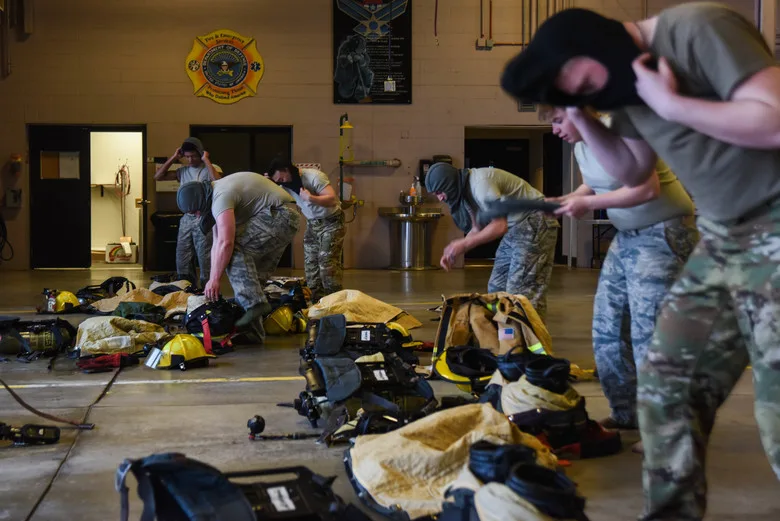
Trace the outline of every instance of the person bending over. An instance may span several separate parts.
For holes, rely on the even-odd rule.
[[[636,368],[643,363],[655,328],[657,310],[699,239],[698,231],[695,226],[695,209],[692,201],[675,174],[659,159],[654,171],[645,182],[635,187],[625,186],[607,174],[592,154],[587,143],[561,107],[542,106],[539,111],[540,119],[552,125],[553,133],[574,146],[574,153],[583,181],[575,191],[562,197],[548,199],[563,205],[555,214],[579,218],[596,210],[607,210],[607,216],[617,230],[601,268],[594,304],[592,332],[595,359],[601,385],[611,407],[611,416],[600,422],[606,429],[638,429],[636,410],[637,380]]]
[[[312,293],[312,298],[315,302],[327,295],[342,290],[343,267],[342,256],[345,233],[345,217],[338,197],[325,173],[313,168],[298,169],[291,161],[276,157],[267,170],[273,181],[281,185],[296,201],[308,224],[304,237],[304,266],[306,282]]]
[[[182,212],[200,217],[201,229],[205,234],[213,229],[212,270],[204,291],[206,297],[213,301],[220,297],[220,278],[226,273],[238,302],[246,312],[236,323],[237,327],[251,326],[262,332],[262,318],[272,310],[263,291],[267,279],[276,268],[284,251],[292,241],[299,227],[300,215],[293,205],[293,198],[270,180],[255,172],[237,172],[214,182],[193,182],[182,185],[177,195],[177,203]]]
[[[487,290],[489,293],[500,292],[523,295],[528,298],[541,318],[545,320],[547,308],[547,293],[552,272],[556,242],[560,225],[556,219],[534,211],[518,212],[507,217],[497,218],[482,228],[477,225],[477,216],[480,211],[489,211],[490,203],[502,199],[522,199],[543,200],[545,196],[521,178],[501,169],[489,168],[457,169],[448,163],[436,163],[430,166],[425,178],[426,189],[448,205],[455,224],[467,235],[448,244],[444,250],[440,263],[445,270],[449,271],[458,257],[479,245],[501,238]]]
[[[701,239],[661,308],[645,363],[638,370],[638,417],[644,448],[644,482],[646,502],[642,520],[701,520],[706,510],[705,455],[718,410],[750,362],[755,390],[755,414],[764,448],[774,472],[780,477],[780,362],[780,183],[780,72],[772,51],[752,22],[722,4],[695,2],[672,7],[651,18],[636,22],[620,22],[583,9],[568,9],[546,20],[525,50],[508,64],[500,81],[504,89],[518,99],[567,107],[567,115],[587,142],[593,156],[611,176],[630,188],[642,185],[652,175],[657,153],[675,172],[696,203]],[[586,106],[613,111],[611,129],[582,109]]]

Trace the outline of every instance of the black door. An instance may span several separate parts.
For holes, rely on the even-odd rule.
[[[85,126],[51,125],[28,125],[28,134],[30,165],[30,244],[31,268],[89,268],[91,264],[91,212],[90,189],[90,128]]]
[[[557,197],[563,195],[563,141],[549,131],[543,135],[543,178],[544,194],[548,197]],[[560,264],[565,264],[566,260],[562,253],[563,235],[560,227],[555,252],[555,258],[554,262]],[[559,223],[562,223],[562,218],[559,218]]]
[[[239,171],[250,171],[264,173],[269,163],[276,155],[291,156],[292,152],[292,127],[287,126],[273,127],[214,126],[191,126],[191,135],[200,139],[208,152],[212,161],[220,166],[225,175]]]
[[[200,139],[208,152],[212,161],[221,167],[225,175],[240,171],[252,171],[261,174],[265,172],[271,160],[277,155],[292,157],[292,127],[288,126],[255,127],[249,126],[198,126],[192,125],[190,129],[191,135]],[[279,267],[289,268],[293,267],[292,252],[292,244],[283,253],[279,263]]]
[[[465,168],[479,168],[492,166],[499,169],[505,170],[530,182],[530,141],[526,139],[465,139]],[[479,246],[465,253],[465,259],[470,260],[478,259],[483,260],[490,260],[495,258],[495,254],[501,240],[500,238]]]

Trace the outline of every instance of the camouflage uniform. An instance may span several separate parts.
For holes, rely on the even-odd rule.
[[[237,227],[234,250],[226,271],[235,296],[241,306],[245,309],[267,302],[263,289],[267,280],[276,268],[284,251],[292,241],[299,227],[300,214],[292,206],[284,206],[270,209],[253,217],[247,222]]]
[[[640,229],[619,231],[613,239],[601,270],[594,306],[592,336],[600,383],[612,409],[612,417],[622,425],[636,425],[636,368],[644,359],[650,343],[661,303],[699,239],[699,235],[694,225],[684,223],[688,219],[676,218]]]
[[[539,212],[529,213],[526,219],[510,227],[502,239],[496,252],[493,269],[488,284],[488,293],[504,291],[515,295],[519,294],[528,298],[541,318],[545,319],[547,307],[547,290],[551,278],[558,233],[560,225],[556,219],[546,217]]]
[[[211,251],[213,236],[211,230],[205,237],[199,226],[200,218],[193,214],[184,214],[179,222],[179,226],[176,250],[176,268],[178,274],[193,283],[197,282],[195,267],[195,258],[200,268],[200,287],[204,287],[209,278],[211,261]]]
[[[312,292],[312,299],[315,301],[327,295],[341,290],[343,270],[342,257],[343,245],[345,234],[345,217],[343,212],[339,212],[331,216],[320,219],[308,219],[304,240],[305,279]]]
[[[647,506],[642,520],[701,520],[706,507],[705,457],[717,410],[729,395],[748,363],[752,364],[755,395],[755,414],[764,448],[775,472],[780,479],[780,310],[777,289],[780,285],[780,199],[738,220],[720,225],[699,217],[698,226],[703,238],[690,257],[678,280],[672,287],[660,312],[654,336],[638,378],[638,415],[644,447],[644,481]]]

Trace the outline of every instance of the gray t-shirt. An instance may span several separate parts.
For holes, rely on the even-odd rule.
[[[318,205],[311,202],[302,200],[300,195],[289,189],[285,189],[295,200],[297,204],[301,209],[301,213],[308,219],[322,219],[336,214],[341,212],[341,205],[337,205],[330,207]],[[300,172],[303,187],[313,195],[320,195],[323,190],[331,184],[327,174],[316,169],[310,168],[302,168]]]
[[[501,169],[493,168],[471,168],[469,176],[469,190],[480,211],[488,211],[490,203],[501,198],[525,199],[540,200],[544,199],[544,195],[520,177]],[[510,227],[524,220],[532,212],[524,212],[510,215],[507,220]]]
[[[622,109],[613,113],[612,128],[624,137],[645,140],[678,176],[691,195],[700,215],[712,221],[727,221],[741,217],[780,195],[780,149],[764,150],[735,146],[706,135],[684,125],[664,120],[648,107],[636,106]],[[726,6],[712,3],[688,3],[666,9],[659,15],[651,47],[653,54],[668,59],[677,79],[680,92],[689,97],[718,101],[729,100],[738,86],[754,74],[777,63],[758,30],[747,20]]]
[[[614,226],[619,230],[634,230],[644,228],[672,218],[694,215],[695,209],[693,203],[675,174],[659,158],[655,168],[660,184],[660,195],[655,199],[630,208],[613,208],[607,210],[607,215]],[[587,145],[583,142],[578,142],[573,149],[584,183],[588,186],[597,194],[601,194],[617,190],[624,186],[608,174],[591,153]]]
[[[177,178],[182,185],[189,182],[197,182],[208,181],[211,179],[208,167],[202,163],[197,168],[189,165],[179,167],[176,171]],[[212,163],[212,164],[217,172],[222,173],[222,169],[216,164]]]
[[[236,172],[213,182],[212,213],[215,219],[226,210],[233,209],[237,226],[246,222],[259,213],[267,213],[270,209],[280,207],[288,203],[293,203],[294,199],[283,189],[269,179],[260,174],[252,172]]]

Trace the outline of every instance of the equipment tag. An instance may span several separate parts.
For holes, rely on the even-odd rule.
[[[508,327],[510,328],[500,328],[499,333],[499,340],[510,340],[514,339],[514,335],[515,331],[514,328]]]
[[[145,364],[148,367],[155,369],[159,364],[163,353],[160,349],[155,347],[150,352],[146,359]]]
[[[275,508],[279,512],[287,512],[296,510],[295,504],[292,501],[287,490],[284,486],[267,489],[267,493]]]
[[[373,371],[375,378],[379,381],[388,381],[389,379],[387,375],[385,370],[375,370]]]
[[[370,330],[362,330],[361,333],[361,341],[370,341],[371,337],[371,335]]]

